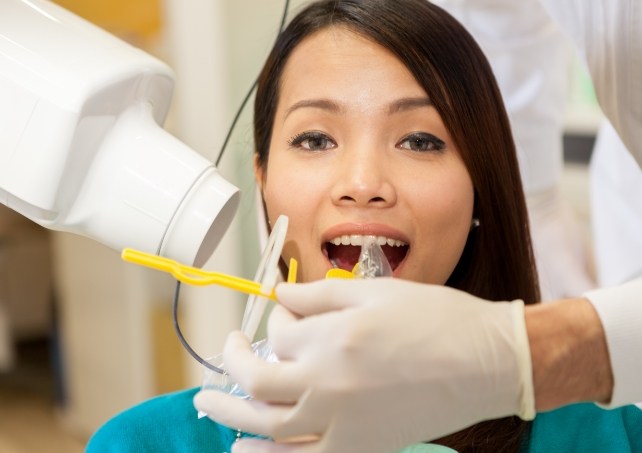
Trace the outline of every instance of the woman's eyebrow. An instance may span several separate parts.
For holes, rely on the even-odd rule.
[[[402,111],[410,110],[423,107],[428,107],[433,105],[431,101],[428,97],[410,97],[399,99],[389,104],[388,110],[389,114],[396,113]]]
[[[324,110],[328,111],[332,113],[342,113],[344,110],[342,106],[336,102],[328,99],[305,99],[295,103],[286,110],[284,119],[294,111],[304,108],[315,108]]]
[[[345,108],[339,103],[330,99],[318,98],[320,99],[307,99],[301,100],[293,104],[286,110],[284,118],[286,118],[294,111],[305,108],[314,108],[329,111],[327,112],[338,114],[345,112]],[[390,103],[387,108],[389,114],[430,106],[432,106],[432,103],[428,97],[407,97],[405,98],[401,98]]]

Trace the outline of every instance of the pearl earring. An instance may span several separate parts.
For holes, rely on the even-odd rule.
[[[471,222],[471,230],[476,228],[480,226],[480,220],[477,218],[473,218]]]

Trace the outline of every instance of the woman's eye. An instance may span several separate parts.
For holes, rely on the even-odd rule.
[[[293,147],[299,147],[306,150],[315,151],[331,149],[336,147],[336,143],[325,134],[320,132],[305,132],[297,135],[288,141],[288,144]]]
[[[445,147],[445,142],[433,135],[426,133],[414,133],[407,136],[399,142],[397,146],[401,148],[419,152],[426,151],[442,151]]]

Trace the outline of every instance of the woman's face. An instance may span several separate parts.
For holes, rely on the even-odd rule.
[[[281,213],[289,217],[289,226],[283,256],[286,263],[293,257],[299,262],[298,282],[322,279],[333,264],[350,271],[359,258],[361,238],[366,234],[379,237],[396,277],[420,282],[444,284],[459,260],[470,229],[474,199],[472,182],[456,147],[426,93],[403,64],[384,48],[345,29],[335,27],[318,32],[305,39],[292,53],[282,74],[279,100],[274,121],[267,168],[256,170],[257,181],[263,193],[269,219],[273,224]]]

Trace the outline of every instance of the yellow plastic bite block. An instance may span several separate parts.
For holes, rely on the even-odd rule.
[[[351,272],[340,268],[333,268],[328,271],[325,276],[326,279],[336,278],[341,279],[354,279],[359,268],[359,263],[356,263]]]

